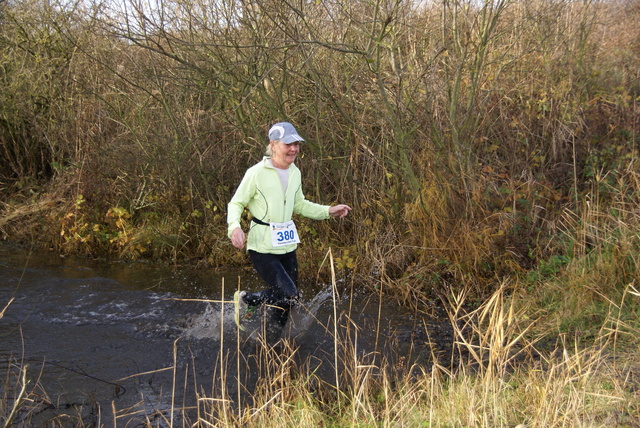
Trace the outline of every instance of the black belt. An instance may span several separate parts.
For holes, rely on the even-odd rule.
[[[266,226],[270,226],[270,224],[265,222],[261,220],[256,218],[252,218],[252,221],[257,224],[260,225]]]

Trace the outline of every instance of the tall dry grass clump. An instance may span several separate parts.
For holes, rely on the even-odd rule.
[[[635,167],[638,160],[634,157],[624,169],[611,171],[594,179],[593,189],[583,203],[575,210],[566,210],[554,225],[557,237],[550,244],[556,254],[545,261],[538,270],[527,275],[530,283],[528,295],[540,310],[546,314],[545,318],[553,332],[559,330],[567,333],[578,334],[589,339],[598,334],[598,325],[613,314],[624,324],[637,322],[638,312],[632,307],[618,308],[614,303],[625,299],[630,291],[638,287],[640,237],[640,219],[637,200],[640,191],[638,174]],[[543,286],[539,286],[542,279],[559,276]]]
[[[446,305],[455,333],[453,361],[439,361],[434,354],[431,367],[411,366],[399,374],[383,359],[373,363],[357,353],[357,341],[339,340],[336,349],[345,363],[331,368],[339,371],[339,383],[320,378],[296,359],[296,348],[292,341],[276,348],[263,343],[259,363],[263,374],[249,404],[236,411],[222,409],[226,402],[218,397],[208,397],[198,425],[206,426],[223,424],[222,414],[230,418],[224,422],[249,426],[439,426],[515,426],[538,427],[574,426],[633,426],[640,418],[636,385],[639,363],[638,358],[622,359],[604,345],[615,344],[619,334],[628,334],[637,347],[637,322],[630,330],[620,329],[620,320],[614,312],[600,325],[599,332],[587,346],[576,346],[577,342],[569,336],[561,336],[553,347],[539,346],[536,333],[538,320],[533,318],[516,293],[507,292],[515,285],[503,283],[485,304],[472,311],[465,310],[464,295],[451,296]],[[637,289],[631,286],[625,290],[625,299],[611,304],[620,308],[634,306],[640,296]]]
[[[337,375],[321,377],[303,361],[297,359],[295,341],[286,341],[276,348],[263,341],[258,356],[261,377],[248,405],[241,407],[232,423],[248,426],[424,426],[506,426],[539,427],[574,426],[634,426],[640,419],[637,385],[640,362],[635,354],[618,352],[638,345],[637,305],[640,292],[635,284],[624,286],[619,299],[608,301],[609,309],[605,317],[592,323],[596,332],[589,340],[555,330],[555,342],[548,342],[550,332],[544,314],[528,296],[526,282],[514,279],[500,284],[488,299],[475,309],[470,309],[467,293],[446,294],[443,304],[454,332],[451,360],[442,360],[433,352],[430,366],[409,364],[400,371],[387,359],[364,356],[357,351],[357,326],[349,324],[350,314],[344,313],[345,320],[335,341],[335,353],[340,356],[331,367]],[[221,423],[219,406],[226,401],[211,397],[202,426]],[[635,319],[626,318],[630,311],[636,313]]]

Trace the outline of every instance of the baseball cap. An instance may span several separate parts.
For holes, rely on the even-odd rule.
[[[279,140],[286,144],[290,144],[294,142],[301,141],[305,141],[297,132],[295,128],[291,123],[285,122],[280,122],[273,125],[270,129],[268,135],[270,141]]]

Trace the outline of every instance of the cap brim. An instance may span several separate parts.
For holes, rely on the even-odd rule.
[[[303,142],[305,141],[302,137],[297,134],[292,134],[282,138],[283,139],[279,140],[288,145],[289,144],[296,142]]]

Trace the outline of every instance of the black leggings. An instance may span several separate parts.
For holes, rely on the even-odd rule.
[[[254,267],[259,275],[267,284],[270,288],[257,293],[250,293],[245,297],[245,301],[251,305],[257,305],[265,302],[271,305],[287,308],[291,299],[298,297],[298,291],[297,287],[298,279],[298,265],[295,251],[284,254],[277,254],[259,253],[250,249],[248,252]]]

